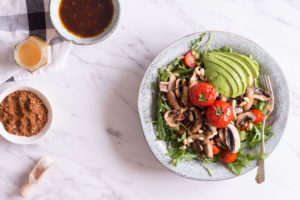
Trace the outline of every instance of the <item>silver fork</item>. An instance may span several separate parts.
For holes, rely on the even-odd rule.
[[[262,88],[270,92],[271,96],[271,99],[268,101],[267,106],[267,112],[264,118],[263,123],[263,130],[261,134],[260,153],[265,153],[264,135],[265,129],[265,124],[266,120],[273,110],[274,106],[274,100],[272,87],[271,82],[269,76],[264,73],[261,73],[259,77],[259,80],[261,84]],[[258,159],[258,169],[256,177],[256,182],[259,184],[263,182],[264,182],[265,178],[264,159],[260,159],[259,161]]]

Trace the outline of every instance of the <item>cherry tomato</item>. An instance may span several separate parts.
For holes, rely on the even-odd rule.
[[[188,67],[193,68],[197,66],[195,57],[193,55],[191,51],[190,51],[187,53],[186,54],[184,58],[184,61],[185,63]]]
[[[231,152],[227,149],[223,151],[221,155],[221,160],[226,163],[231,163],[235,161],[236,159],[236,153],[233,153]]]
[[[213,145],[213,154],[215,155],[220,153],[221,149],[215,145]]]
[[[263,121],[264,117],[264,115],[260,112],[262,111],[255,109],[250,110],[256,115],[256,120],[252,123],[257,124]]]
[[[210,105],[214,103],[216,99],[217,94],[216,90],[213,85],[212,85],[208,83],[199,83],[191,88],[189,92],[189,98],[192,104],[193,104],[198,107],[205,107]]]
[[[214,126],[218,128],[223,128],[227,126],[231,121],[233,117],[233,109],[231,105],[225,101],[220,100],[216,100],[211,106],[210,105],[206,111],[206,118],[209,123],[213,126]]]
[[[239,127],[239,128],[241,131],[249,129],[248,128],[248,126],[241,126],[243,127]]]

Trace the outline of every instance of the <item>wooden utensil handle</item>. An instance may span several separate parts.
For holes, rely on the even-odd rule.
[[[28,183],[26,184],[21,187],[19,192],[21,196],[26,197],[28,197],[29,196],[31,192],[33,187],[34,187],[35,184],[32,184]]]

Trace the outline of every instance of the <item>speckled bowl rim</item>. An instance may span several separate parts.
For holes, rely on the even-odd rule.
[[[236,175],[232,173],[232,176],[228,178],[224,178],[214,179],[213,177],[208,179],[206,178],[198,178],[191,176],[185,176],[170,168],[170,164],[166,165],[161,159],[160,160],[154,152],[154,146],[151,145],[149,139],[146,135],[145,133],[145,129],[146,129],[142,121],[143,121],[141,113],[141,99],[142,87],[145,83],[145,79],[149,72],[151,68],[151,67],[156,60],[161,55],[171,46],[178,42],[187,38],[195,35],[199,35],[203,33],[207,33],[216,32],[224,33],[239,37],[249,41],[251,43],[262,49],[265,53],[267,55],[277,64],[279,72],[282,76],[286,84],[287,94],[288,95],[286,98],[287,103],[286,112],[286,117],[283,124],[283,128],[276,143],[274,143],[274,148],[270,151],[268,151],[268,153],[267,157],[269,157],[274,150],[275,150],[281,139],[287,124],[288,119],[290,114],[290,92],[286,76],[277,61],[261,46],[255,42],[245,37],[238,34],[233,33],[224,31],[210,30],[204,30],[206,31],[197,32],[184,36],[170,43],[162,50],[160,52],[157,56],[155,56],[145,72],[140,85],[139,90],[137,102],[139,118],[143,133],[144,136],[148,145],[154,156],[159,162],[162,165],[175,174],[182,177],[194,180],[203,181],[218,181],[227,180],[242,176],[257,167],[257,164],[254,165],[250,167],[247,171],[242,171],[241,175]],[[156,131],[154,131],[155,136],[156,135]]]

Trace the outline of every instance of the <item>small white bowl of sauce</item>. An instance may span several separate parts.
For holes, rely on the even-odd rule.
[[[53,25],[57,32],[65,39],[75,44],[80,44],[87,45],[94,44],[103,40],[107,38],[114,31],[117,26],[119,20],[120,10],[119,0],[51,0],[50,5],[50,17]]]

